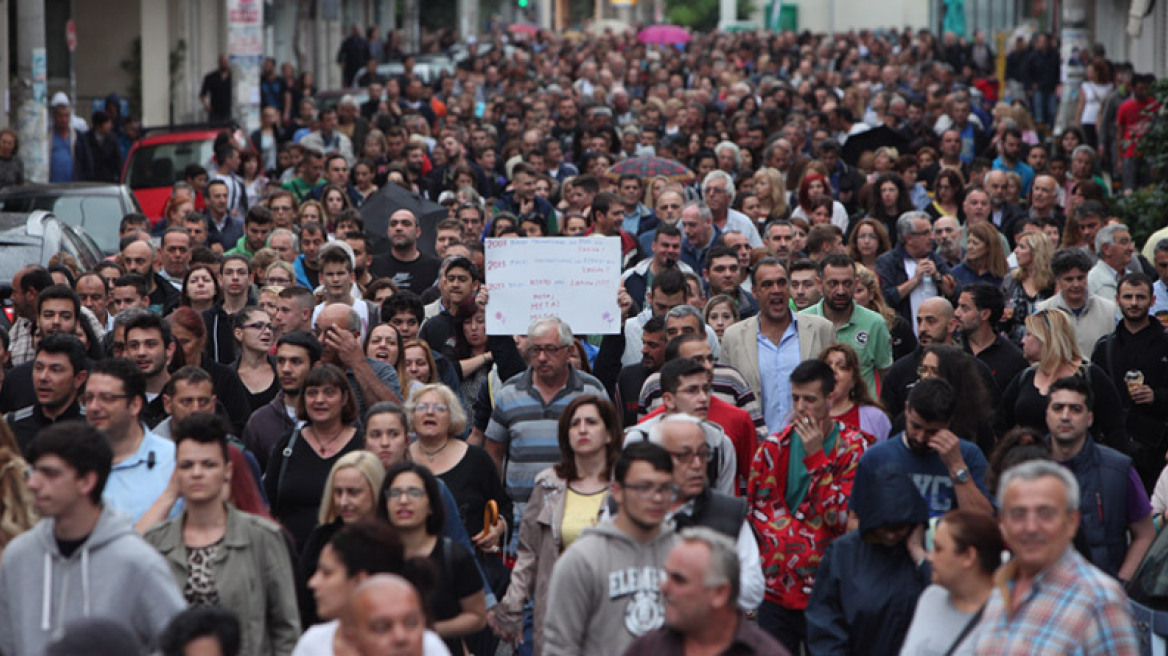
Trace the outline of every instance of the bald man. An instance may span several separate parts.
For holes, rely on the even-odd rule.
[[[445,645],[435,633],[427,630],[424,606],[418,592],[410,582],[398,575],[378,574],[369,578],[354,591],[341,625],[360,656],[382,656],[386,654],[405,656],[423,656],[423,654],[446,653]]]
[[[400,384],[396,370],[391,366],[367,357],[362,347],[362,324],[360,316],[349,306],[341,303],[333,303],[325,306],[318,314],[313,331],[323,346],[321,361],[333,364],[344,370],[354,392],[359,409],[359,415],[363,416],[369,407],[381,401],[402,402]]]
[[[128,273],[135,273],[146,279],[149,302],[149,307],[152,312],[165,316],[178,306],[181,293],[155,271],[155,251],[149,241],[149,237],[144,233],[138,232],[138,237],[133,239],[127,238],[123,240],[123,247],[118,258]]]

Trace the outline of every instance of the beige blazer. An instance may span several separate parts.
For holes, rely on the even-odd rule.
[[[737,369],[761,401],[762,397],[757,339],[760,329],[760,318],[756,316],[731,325],[726,330],[723,337],[720,361]],[[796,320],[801,360],[816,359],[822,350],[836,341],[833,323],[822,317],[805,314],[798,314]]]

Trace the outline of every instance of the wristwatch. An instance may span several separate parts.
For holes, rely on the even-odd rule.
[[[962,468],[955,472],[952,476],[953,480],[958,484],[964,484],[970,480],[970,476],[969,472],[967,468]]]

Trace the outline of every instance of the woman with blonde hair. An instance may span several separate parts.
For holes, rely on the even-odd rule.
[[[23,458],[14,435],[6,422],[0,422],[0,552],[12,539],[31,528],[38,520],[33,495],[26,484],[30,468]]]
[[[1017,265],[1006,278],[1002,286],[1006,297],[1006,304],[1002,319],[1006,324],[1007,336],[1017,345],[1021,345],[1024,333],[1023,320],[1035,312],[1038,303],[1051,297],[1054,292],[1054,278],[1050,264],[1054,251],[1053,245],[1048,237],[1042,232],[1035,231],[1019,234],[1014,251]]]
[[[853,299],[856,303],[881,315],[888,326],[892,342],[894,360],[913,352],[917,345],[915,333],[911,325],[901,317],[884,299],[877,276],[872,270],[857,262],[857,282],[853,291]]]
[[[377,455],[367,450],[356,450],[345,454],[333,464],[326,480],[318,514],[318,524],[307,537],[300,555],[298,585],[302,627],[308,627],[321,621],[317,615],[315,601],[308,588],[308,578],[316,572],[321,550],[344,525],[376,518],[378,497],[385,475],[385,468]]]
[[[1095,416],[1092,432],[1100,443],[1126,453],[1128,441],[1125,428],[1124,413],[1112,410],[1122,408],[1122,402],[1114,383],[1104,369],[1087,361],[1081,352],[1076,339],[1074,326],[1068,314],[1059,309],[1047,309],[1033,314],[1025,318],[1026,334],[1022,341],[1023,354],[1032,365],[1017,375],[1005,389],[999,411],[997,433],[1001,435],[1017,425],[1047,432],[1046,414],[1050,387],[1055,381],[1067,376],[1079,376],[1084,378],[1092,389],[1095,407],[1100,410]]]
[[[979,282],[986,282],[996,287],[1000,286],[1009,269],[997,230],[989,223],[980,223],[969,227],[965,258],[950,272],[961,286]]]
[[[790,211],[786,201],[786,189],[781,172],[771,167],[762,167],[755,172],[753,177],[754,185],[754,193],[760,204],[760,210],[767,219],[785,218]]]

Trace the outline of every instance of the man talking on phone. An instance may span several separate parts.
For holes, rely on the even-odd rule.
[[[988,467],[985,457],[975,444],[958,438],[950,429],[957,401],[950,383],[937,377],[919,380],[909,393],[905,407],[905,429],[902,433],[872,447],[861,457],[856,477],[890,468],[908,473],[929,506],[930,518],[940,517],[950,510],[957,508],[992,514],[990,496],[985,487],[985,477]]]

